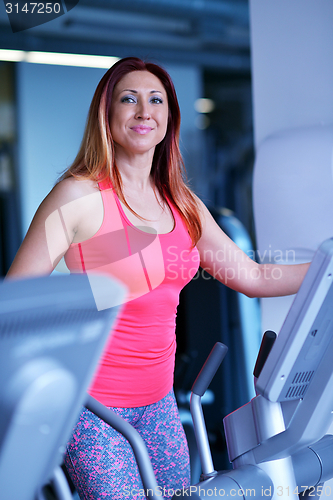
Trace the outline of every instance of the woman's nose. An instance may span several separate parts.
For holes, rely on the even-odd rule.
[[[138,107],[135,116],[135,118],[145,120],[150,119],[150,114],[147,103],[142,102],[140,103],[138,103]]]

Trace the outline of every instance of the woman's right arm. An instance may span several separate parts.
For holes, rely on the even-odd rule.
[[[50,274],[67,250],[73,239],[78,225],[80,221],[80,214],[78,210],[74,210],[70,211],[70,216],[66,215],[66,222],[63,217],[61,208],[69,204],[76,198],[80,197],[80,182],[73,179],[66,179],[55,186],[39,207],[32,221],[28,231],[20,247],[8,272],[6,277],[11,278],[22,278]]]

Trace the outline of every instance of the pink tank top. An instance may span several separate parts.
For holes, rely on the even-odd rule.
[[[70,246],[65,257],[66,264],[71,272],[103,272],[124,282],[129,291],[126,302],[122,307],[117,323],[108,342],[89,391],[91,395],[107,406],[122,407],[136,407],[151,404],[163,398],[172,389],[176,344],[175,331],[176,311],[181,290],[197,272],[199,265],[199,254],[196,248],[191,248],[191,241],[184,223],[177,210],[170,205],[175,223],[172,232],[164,234],[154,234],[148,233],[133,225],[126,216],[110,182],[99,183],[104,206],[104,216],[102,225],[97,233],[87,241]]]

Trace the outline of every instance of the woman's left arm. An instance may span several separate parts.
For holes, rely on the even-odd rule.
[[[200,264],[202,268],[214,277],[229,287],[250,297],[269,297],[289,295],[297,292],[309,267],[310,263],[289,265],[269,264],[259,264],[246,255],[221,229],[203,203],[199,201],[201,209],[203,232],[197,246],[200,256]]]

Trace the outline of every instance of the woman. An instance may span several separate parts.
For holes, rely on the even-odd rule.
[[[115,64],[103,77],[94,95],[81,148],[73,164],[39,207],[23,243],[8,273],[11,278],[50,273],[63,255],[71,272],[106,272],[126,282],[129,293],[90,390],[91,394],[135,426],[145,440],[161,491],[166,498],[169,491],[189,486],[189,461],[186,440],[180,422],[172,390],[175,347],[175,319],[180,290],[196,273],[199,265],[216,278],[230,287],[251,297],[262,297],[293,294],[298,290],[308,266],[260,265],[250,259],[223,233],[201,201],[192,193],[183,180],[182,162],[178,146],[180,114],[175,90],[168,74],[159,66],[133,58],[126,58]],[[129,445],[116,433],[87,410],[83,410],[64,459],[81,499],[143,497],[142,486]]]

